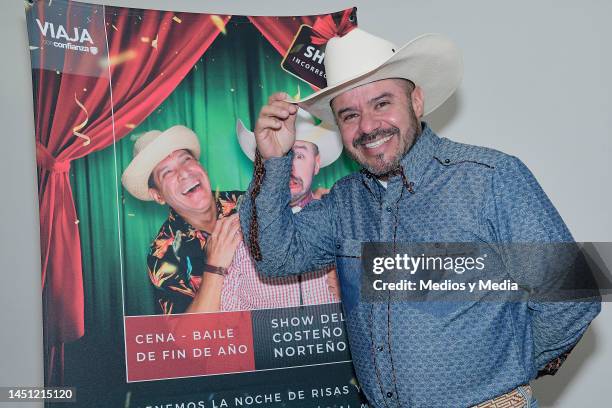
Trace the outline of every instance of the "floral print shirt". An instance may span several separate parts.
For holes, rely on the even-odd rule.
[[[171,208],[167,219],[162,225],[156,237],[151,244],[147,259],[148,275],[155,289],[155,294],[159,314],[168,314],[183,313],[188,308],[197,292],[201,282],[205,260],[205,246],[210,233],[196,229],[185,220]],[[225,217],[235,213],[243,192],[231,191],[230,192],[216,192],[216,202],[218,213]]]

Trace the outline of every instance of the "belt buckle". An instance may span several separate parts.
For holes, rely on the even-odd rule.
[[[532,391],[530,385],[522,385],[511,391],[495,398],[484,402],[473,407],[474,408],[527,408],[532,395]]]

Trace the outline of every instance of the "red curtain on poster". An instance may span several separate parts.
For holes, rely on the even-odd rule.
[[[306,16],[290,18],[284,17],[250,16],[249,19],[252,23],[281,55],[285,55],[301,25],[306,25],[316,28],[320,28],[321,34],[328,34],[327,37],[330,38],[338,34],[342,35],[344,25],[356,26],[355,8],[350,8],[334,14],[338,16],[338,21],[334,21],[331,14],[319,16]]]
[[[304,16],[291,19],[280,17],[256,16],[249,16],[248,18],[252,23],[281,55],[285,55],[300,27],[303,24],[311,26],[313,25],[316,17],[312,16]]]
[[[133,14],[129,9],[106,7],[106,24],[109,56],[107,69],[110,77],[95,77],[38,69],[33,70],[37,159],[39,182],[43,300],[45,304],[45,336],[48,344],[52,345],[47,363],[47,384],[62,384],[63,343],[77,339],[84,334],[84,308],[81,254],[78,224],[68,173],[71,161],[106,147],[127,134],[161,104],[180,82],[215,39],[230,17],[192,14],[183,16],[179,13],[148,10]],[[67,59],[77,57],[75,53],[66,53],[66,64],[75,62]]]

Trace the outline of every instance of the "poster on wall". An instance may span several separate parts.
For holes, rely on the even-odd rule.
[[[264,278],[257,273],[247,245],[241,239],[236,212],[253,176],[254,144],[252,130],[259,111],[273,92],[282,91],[298,99],[326,85],[323,61],[325,40],[358,24],[354,7],[328,14],[274,17],[190,13],[104,6],[64,0],[25,2],[31,57],[40,220],[45,366],[45,386],[75,387],[76,401],[64,404],[71,407],[365,407],[353,370],[334,267],[286,279]],[[325,153],[303,150],[321,156],[317,166],[293,165],[290,189],[295,212],[319,197],[338,179],[356,169],[342,151],[337,135],[306,114],[300,114],[298,129],[324,135]],[[62,406],[62,402],[47,402],[48,406]]]

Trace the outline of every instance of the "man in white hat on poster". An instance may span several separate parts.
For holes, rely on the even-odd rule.
[[[143,201],[154,201],[161,205],[169,205],[169,217],[162,225],[151,245],[147,259],[148,275],[154,287],[159,313],[168,314],[190,312],[208,312],[220,310],[225,276],[233,261],[240,240],[238,217],[235,213],[236,201],[231,193],[214,199],[207,172],[198,161],[201,149],[197,136],[191,129],[178,125],[164,131],[154,130],[145,133],[138,138],[134,146],[134,157],[122,175],[122,185],[136,198]]]
[[[269,276],[296,274],[336,263],[351,351],[359,382],[372,407],[524,407],[536,404],[528,384],[539,374],[554,373],[601,309],[598,301],[571,302],[503,301],[421,302],[389,301],[390,291],[384,301],[373,301],[365,296],[362,276],[361,251],[362,243],[375,242],[412,243],[480,243],[489,247],[504,243],[574,242],[558,213],[529,170],[519,159],[491,149],[457,143],[436,135],[422,119],[446,101],[459,86],[463,68],[460,50],[447,38],[438,34],[425,34],[400,47],[357,28],[345,35],[328,40],[325,52],[327,87],[300,101],[291,101],[286,93],[273,94],[261,111],[254,131],[259,155],[252,184],[240,210],[241,229],[262,274]],[[338,181],[329,193],[294,215],[289,209],[290,194],[288,187],[298,108],[295,102],[330,126],[338,126],[346,151],[364,168]],[[521,275],[528,278],[541,272],[534,267]]]
[[[299,108],[295,124],[296,130],[296,138],[292,147],[293,157],[290,176],[289,187],[291,197],[289,205],[293,213],[297,213],[314,200],[320,198],[321,189],[312,192],[312,184],[315,176],[319,173],[320,169],[328,166],[335,162],[340,156],[343,146],[337,130],[322,123],[316,126],[314,116]],[[314,293],[325,292],[324,285],[333,294],[335,301],[340,300],[340,290],[335,268],[329,267],[322,270],[297,276],[300,286],[305,286],[306,293]],[[256,148],[256,142],[254,133],[247,129],[239,118],[236,125],[237,138],[241,148],[245,154],[252,162],[255,158]],[[248,278],[262,284],[268,281],[274,282],[274,278],[268,278],[256,274]],[[288,277],[295,280],[296,277]],[[241,284],[245,284],[244,280]]]
[[[241,192],[219,192],[213,195],[207,172],[198,160],[200,156],[200,145],[196,135],[191,129],[178,125],[163,131],[149,131],[137,139],[134,148],[134,158],[123,173],[122,184],[136,198],[169,206],[169,215],[153,241],[147,258],[148,274],[154,287],[160,313],[167,314],[275,308],[336,302],[340,299],[334,271],[329,269],[308,274],[304,277],[262,278],[257,274],[248,250],[242,242],[236,210]],[[325,155],[325,160],[338,157],[343,148],[336,133],[337,140]],[[313,135],[319,134],[322,129],[309,129]]]

